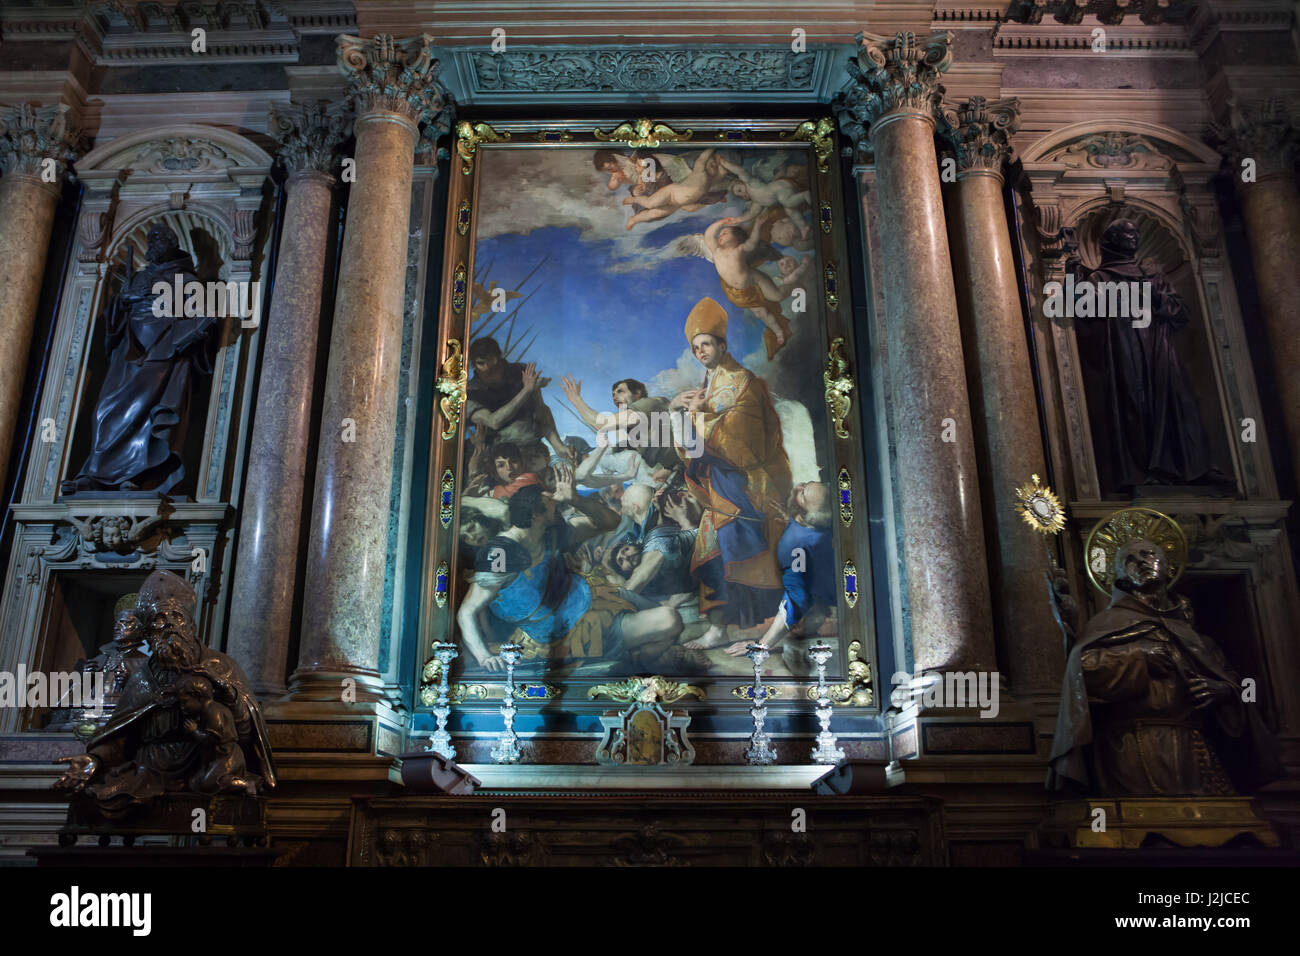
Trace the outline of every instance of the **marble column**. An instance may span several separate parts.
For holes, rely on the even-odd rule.
[[[934,139],[942,89],[938,76],[950,65],[950,32],[919,38],[908,32],[890,38],[859,33],[860,53],[849,69],[854,81],[837,111],[841,128],[855,143],[874,153],[880,226],[889,378],[893,401],[900,504],[915,670],[996,669],[974,440],[961,346],[961,335]]]
[[[0,107],[0,263],[5,279],[0,284],[0,367],[6,371],[0,377],[0,490],[7,479],[19,408],[56,208],[60,199],[62,180],[72,159],[76,135],[66,127],[67,105],[36,107],[21,105]]]
[[[1044,578],[1048,565],[1041,535],[1026,525],[1016,509],[1015,489],[1035,475],[1047,475],[1029,349],[1003,196],[1003,169],[1012,152],[1009,139],[1018,126],[1019,102],[1013,98],[990,102],[977,96],[947,112],[943,133],[953,149],[957,182],[944,188],[973,417],[1000,668],[1017,697],[1042,695],[1055,704],[1064,662],[1058,631],[1046,595]]]
[[[265,341],[242,506],[229,629],[229,652],[241,663],[259,695],[283,695],[301,535],[301,519],[321,311],[335,174],[339,163],[338,146],[350,133],[350,118],[339,105],[327,108],[316,105],[272,106],[269,124],[287,173],[285,209],[272,302],[264,327]]]
[[[1300,136],[1281,103],[1270,100],[1236,111],[1229,126],[1213,126],[1213,140],[1228,158],[1239,196],[1259,297],[1260,310],[1272,356],[1276,401],[1280,402],[1294,469],[1300,475],[1300,347],[1300,303],[1297,299],[1297,276],[1300,272],[1300,192],[1296,187],[1295,165],[1300,149]],[[1244,180],[1243,162],[1249,160],[1253,166],[1253,181]]]
[[[449,96],[438,81],[438,63],[431,58],[428,35],[402,41],[381,34],[373,38],[338,37],[338,64],[348,79],[348,95],[356,115],[355,181],[351,185],[338,282],[322,413],[306,573],[299,663],[291,682],[291,696],[301,700],[340,700],[341,682],[350,677],[357,701],[382,697],[378,668],[396,415],[409,214],[415,150],[422,123],[430,130],[440,127]]]

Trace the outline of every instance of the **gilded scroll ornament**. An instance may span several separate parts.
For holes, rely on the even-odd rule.
[[[448,698],[450,704],[459,704],[469,699],[485,700],[490,696],[487,686],[480,684],[457,683],[451,687]]]
[[[845,683],[832,685],[828,689],[828,697],[838,706],[869,706],[872,702],[871,678],[870,665],[860,657],[862,645],[860,641],[851,641],[848,647],[848,679]],[[818,692],[816,686],[808,688],[807,695],[810,700],[816,700]]]
[[[480,143],[499,143],[511,140],[510,133],[499,133],[486,123],[471,124],[467,121],[462,121],[456,126],[457,140],[457,150],[462,160],[462,174],[467,175],[473,172],[475,153]]]
[[[453,438],[457,433],[467,390],[467,370],[462,353],[461,342],[456,339],[448,339],[447,344],[448,355],[443,364],[441,373],[436,384],[438,391],[444,394],[439,403],[446,424],[441,434],[442,439],[447,440]]]
[[[831,412],[836,438],[847,439],[851,434],[845,429],[844,424],[851,407],[850,393],[853,388],[848,361],[844,353],[845,341],[843,337],[837,337],[832,341],[828,354],[827,368],[824,374],[825,398]]]
[[[1164,550],[1169,563],[1170,575],[1168,586],[1172,587],[1184,571],[1188,558],[1188,546],[1185,534],[1177,522],[1163,513],[1147,508],[1134,507],[1119,510],[1097,523],[1089,534],[1085,546],[1086,567],[1089,579],[1103,594],[1110,595],[1115,584],[1115,557],[1118,550],[1130,541],[1141,539],[1153,542]]]
[[[630,123],[622,123],[607,134],[598,129],[593,131],[594,138],[603,142],[622,142],[633,148],[658,148],[662,142],[677,142],[692,139],[693,130],[676,131],[666,124],[656,122],[646,117]]]
[[[829,171],[829,158],[834,148],[834,125],[831,119],[824,117],[815,121],[809,120],[802,123],[792,132],[780,134],[782,139],[798,140],[811,142],[818,161],[818,170],[824,173]]]
[[[644,677],[634,677],[620,682],[597,685],[588,690],[587,697],[593,699],[599,696],[606,696],[616,701],[625,702],[639,701],[645,703],[661,702],[672,704],[690,695],[703,700],[706,694],[699,687],[672,681],[659,675]]]

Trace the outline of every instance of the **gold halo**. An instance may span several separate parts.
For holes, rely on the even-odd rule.
[[[137,591],[123,595],[116,603],[114,609],[114,617],[126,610],[133,610],[137,607],[138,595]]]
[[[1115,578],[1115,555],[1124,544],[1137,539],[1148,540],[1163,547],[1169,562],[1171,574],[1170,586],[1179,579],[1187,563],[1188,547],[1186,537],[1178,523],[1165,514],[1148,508],[1133,507],[1119,510],[1100,520],[1089,533],[1084,550],[1085,565],[1090,582],[1103,593],[1109,595],[1113,589]]]

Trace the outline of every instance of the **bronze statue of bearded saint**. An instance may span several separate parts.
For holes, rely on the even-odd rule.
[[[257,795],[275,786],[276,774],[267,732],[258,705],[239,666],[228,657],[199,643],[191,611],[197,599],[192,589],[170,571],[153,573],[141,588],[137,612],[147,623],[151,658],[131,676],[110,722],[86,744],[86,754],[59,758],[70,767],[55,785],[56,789],[84,793],[94,800],[104,817],[116,818],[169,793],[182,792],[205,794],[231,793]]]
[[[1241,682],[1214,641],[1195,630],[1188,599],[1170,596],[1171,564],[1162,546],[1136,538],[1118,548],[1115,559],[1115,580],[1110,604],[1089,621],[1069,654],[1048,779],[1052,790],[1071,785],[1097,796],[1210,796],[1249,792],[1281,772],[1276,747],[1253,702],[1244,701]]]
[[[192,257],[181,248],[176,234],[164,223],[154,223],[148,231],[146,265],[132,274],[129,257],[122,288],[105,309],[103,320],[108,366],[95,406],[89,454],[78,476],[61,484],[62,495],[91,491],[152,491],[166,495],[184,479],[186,472],[182,457],[191,417],[192,397],[198,377],[212,374],[218,316],[183,317],[181,303],[173,300],[171,314],[155,315],[155,284],[163,283],[170,288],[196,280]]]

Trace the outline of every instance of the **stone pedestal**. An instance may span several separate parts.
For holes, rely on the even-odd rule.
[[[394,446],[409,208],[415,149],[421,123],[434,124],[446,105],[426,36],[402,42],[383,35],[368,39],[339,37],[339,65],[349,79],[349,96],[356,110],[355,180],[352,184],[342,252],[321,424],[306,575],[299,666],[292,679],[291,693],[298,700],[372,700],[381,696],[379,660],[388,517]]]
[[[69,146],[76,137],[66,129],[66,105],[33,108],[25,105],[0,108],[0,209],[0,258],[6,275],[0,285],[0,367],[6,370],[0,381],[0,490],[4,487],[10,464],[19,406],[56,207],[61,196],[61,183],[73,154]]]
[[[295,587],[295,573],[301,541],[301,517],[321,307],[337,147],[351,125],[342,110],[310,107],[272,108],[271,125],[281,145],[281,154],[289,173],[280,253],[260,375],[259,396],[250,447],[229,628],[229,653],[241,663],[259,695],[283,694]]]
[[[906,571],[915,670],[994,669],[995,661],[978,478],[955,289],[944,218],[934,138],[936,109],[943,92],[937,77],[949,65],[951,34],[937,33],[923,39],[905,33],[889,39],[863,33],[854,82],[839,113],[840,127],[860,146],[874,152],[880,218],[889,375],[897,399],[894,411]]]
[[[1017,126],[1018,100],[989,101],[977,96],[948,113],[945,133],[956,155],[956,183],[945,187],[947,214],[960,311],[987,541],[998,657],[1016,697],[1040,697],[1055,710],[1064,663],[1059,632],[1051,613],[1043,580],[1049,566],[1041,537],[1023,522],[1016,509],[1015,490],[1035,474],[1046,475],[1043,445],[1018,284],[1003,197],[1003,167],[1012,152],[1008,138]]]

